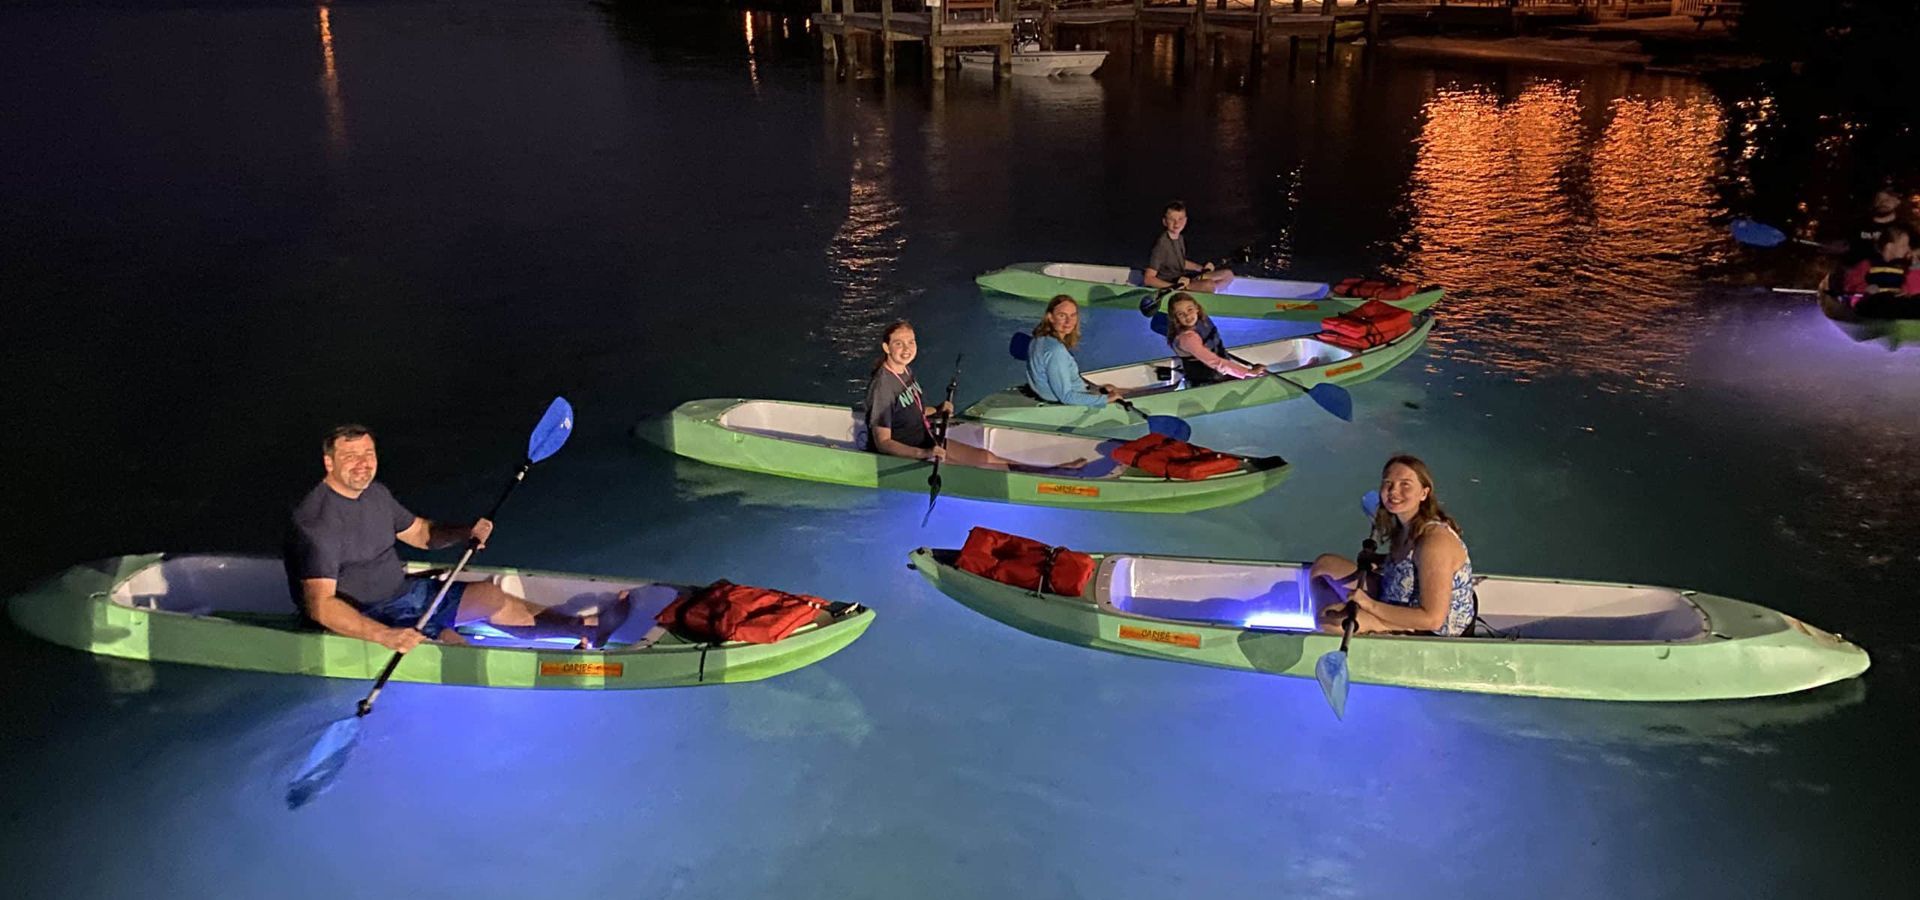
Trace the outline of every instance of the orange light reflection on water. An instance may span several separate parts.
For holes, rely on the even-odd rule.
[[[1654,391],[1677,384],[1680,359],[1689,351],[1685,323],[1699,319],[1697,269],[1717,256],[1725,240],[1709,219],[1716,204],[1711,185],[1721,170],[1720,143],[1726,119],[1715,98],[1691,86],[1666,95],[1620,97],[1595,110],[1594,100],[1568,84],[1541,78],[1506,98],[1488,88],[1441,88],[1426,105],[1411,193],[1415,266],[1422,280],[1446,285],[1445,327],[1433,337],[1434,351],[1507,372],[1522,381],[1551,370],[1619,375],[1630,386]]]
[[[345,152],[347,145],[346,125],[343,102],[336,63],[329,8],[322,4],[317,11],[318,19],[317,26],[321,44],[323,67],[321,84],[325,103],[329,148],[336,156]]]

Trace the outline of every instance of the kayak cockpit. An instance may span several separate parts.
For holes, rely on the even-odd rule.
[[[1051,469],[1078,460],[1092,460],[1081,469],[1049,471],[1049,477],[1091,479],[1119,478],[1125,468],[1107,459],[1102,450],[1119,442],[1107,438],[1003,428],[972,421],[956,420],[950,427],[949,438],[991,451],[1026,468]],[[734,405],[719,416],[719,426],[727,430],[845,450],[867,452],[864,425],[853,410],[843,407],[751,399]]]
[[[1328,295],[1329,287],[1325,283],[1237,276],[1217,293],[1223,295],[1275,299],[1318,300]],[[1056,262],[1042,265],[1039,270],[1046,276],[1077,281],[1138,287],[1144,286],[1144,270],[1129,267],[1078,263]]]
[[[282,562],[277,558],[209,555],[168,556],[137,571],[113,590],[108,598],[115,604],[145,611],[227,619],[251,625],[301,631],[317,628],[296,609]],[[468,570],[459,579],[464,582],[492,581],[506,591],[541,606],[578,610],[610,606],[621,591],[627,591],[634,608],[623,631],[640,630],[685,589],[673,584],[611,582],[581,577],[540,575],[530,577],[514,572],[481,573]],[[513,641],[496,632],[481,628],[498,645],[543,643]],[[415,574],[426,569],[417,564],[408,568]]]
[[[1355,351],[1329,344],[1310,337],[1297,337],[1227,348],[1229,352],[1251,364],[1265,365],[1271,371],[1282,372],[1340,362],[1358,355]],[[1149,394],[1183,388],[1184,381],[1179,375],[1177,358],[1163,359],[1085,372],[1090,380],[1123,388],[1134,394]]]
[[[1041,266],[1041,272],[1048,276],[1072,280],[1140,287],[1144,285],[1142,270],[1127,267],[1078,263],[1049,263]]]
[[[1096,580],[1096,601],[1116,612],[1157,619],[1259,629],[1306,630],[1314,628],[1314,609],[1306,591],[1305,567],[1295,564],[1235,563],[1117,555],[1104,560]],[[1684,592],[1663,588],[1494,577],[1480,579],[1477,586],[1481,617],[1494,633],[1485,637],[1604,642],[1684,642],[1704,639],[1711,631],[1709,620]]]

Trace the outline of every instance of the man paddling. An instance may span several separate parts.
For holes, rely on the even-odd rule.
[[[455,582],[430,621],[418,631],[414,627],[442,585],[436,578],[407,575],[393,545],[397,541],[422,550],[448,547],[472,539],[483,547],[493,528],[485,517],[465,526],[437,523],[408,512],[376,478],[377,457],[373,435],[361,425],[343,425],[332,430],[323,441],[324,477],[294,509],[284,564],[295,601],[310,619],[330,631],[380,644],[404,654],[426,639],[464,643],[452,626],[482,621],[517,638],[561,636],[578,640],[582,646],[600,647],[630,612],[624,598],[594,615],[558,614],[526,601],[489,582]]]
[[[1156,241],[1147,268],[1142,272],[1145,286],[1158,289],[1173,286],[1197,292],[1217,293],[1233,279],[1234,275],[1230,269],[1215,267],[1212,263],[1198,264],[1187,258],[1183,234],[1189,217],[1182,201],[1172,201],[1164,207],[1162,220],[1163,232]]]

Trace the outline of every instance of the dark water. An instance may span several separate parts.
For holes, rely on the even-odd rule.
[[[0,695],[0,860],[15,896],[278,896],[1059,897],[1908,895],[1916,886],[1911,823],[1920,494],[1920,355],[1849,344],[1802,298],[1766,290],[1810,281],[1813,262],[1725,241],[1727,218],[1751,214],[1813,233],[1844,219],[1869,170],[1916,158],[1910,130],[1785,80],[1453,65],[1357,53],[1196,67],[1162,38],[1136,57],[1118,32],[1068,36],[1116,52],[1097,78],[1055,83],[976,78],[837,81],[812,58],[801,19],[535,0],[468,2],[14,6],[0,11],[0,293],[5,302],[5,594],[81,560],[142,550],[275,550],[285,503],[318,477],[317,433],[348,418],[377,428],[387,484],[421,512],[458,519],[484,506],[549,397],[564,393],[579,410],[579,435],[518,494],[487,557],[530,567],[769,583],[872,604],[881,618],[866,638],[827,662],[760,685],[594,696],[398,686],[339,787],[297,815],[278,805],[287,756],[359,694],[361,685],[87,658],[0,627],[8,686]],[[1268,269],[1324,278],[1380,269],[1451,290],[1430,349],[1357,394],[1353,426],[1299,404],[1200,419],[1204,443],[1285,454],[1301,473],[1280,491],[1241,506],[1175,518],[1043,511],[949,499],[921,530],[922,499],[752,476],[666,458],[625,436],[633,422],[699,396],[852,400],[879,325],[903,314],[918,323],[930,382],[964,350],[963,402],[1017,378],[1003,341],[1038,308],[979,297],[973,275],[1022,258],[1141,262],[1169,196],[1189,201],[1196,256],[1246,251]],[[1356,688],[1346,723],[1333,722],[1311,683],[1118,658],[1027,638],[948,602],[902,567],[911,547],[956,544],[978,523],[1083,547],[1303,558],[1360,537],[1354,500],[1398,449],[1428,458],[1483,570],[1685,585],[1757,601],[1845,633],[1874,654],[1864,679],[1782,699],[1683,705],[1608,705]],[[1137,317],[1090,316],[1090,366],[1157,352]],[[1237,341],[1285,328],[1232,322]]]

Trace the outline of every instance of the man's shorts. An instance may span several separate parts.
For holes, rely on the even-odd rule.
[[[414,627],[443,584],[438,579],[427,577],[409,577],[405,591],[396,597],[360,610],[365,616],[390,626],[410,628]],[[452,626],[467,582],[455,581],[430,621],[419,628],[428,638],[436,638],[442,630]]]

